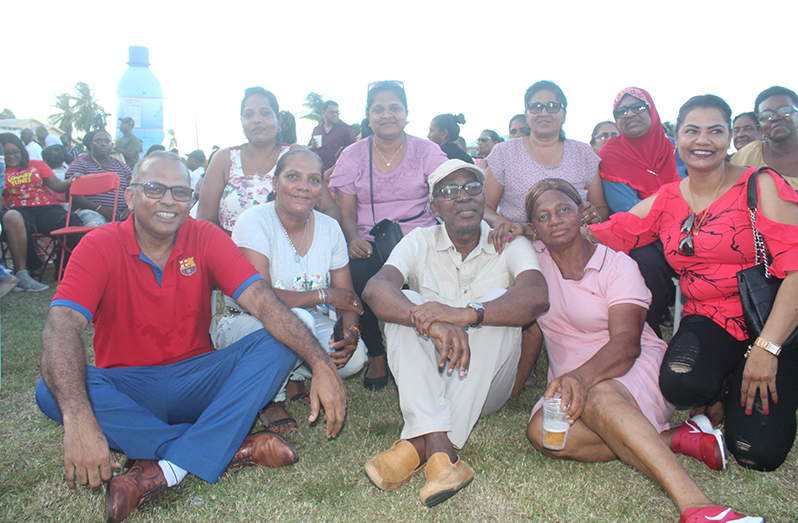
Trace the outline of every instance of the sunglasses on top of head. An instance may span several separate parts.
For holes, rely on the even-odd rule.
[[[405,87],[402,81],[394,80],[385,80],[379,81],[372,82],[368,84],[367,92],[370,92],[373,88],[385,86],[393,86],[398,87],[404,91]]]

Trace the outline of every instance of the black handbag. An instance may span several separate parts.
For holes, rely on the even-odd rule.
[[[767,252],[763,237],[756,228],[756,213],[758,198],[757,176],[764,168],[758,170],[751,174],[747,183],[747,206],[749,210],[755,245],[755,257],[756,265],[738,272],[737,276],[740,298],[742,304],[743,312],[749,336],[754,338],[759,336],[770,314],[782,280],[771,275],[769,269],[771,260]],[[782,350],[789,350],[798,347],[798,329],[795,329],[782,345]],[[776,172],[770,169],[771,174]]]
[[[371,205],[373,218],[376,224],[369,232],[374,237],[375,253],[380,261],[381,265],[385,263],[393,250],[403,237],[403,233],[399,224],[417,219],[426,212],[426,208],[420,213],[413,217],[395,221],[384,219],[377,223],[374,208],[373,185],[373,164],[372,137],[369,137],[369,161],[370,191]]]

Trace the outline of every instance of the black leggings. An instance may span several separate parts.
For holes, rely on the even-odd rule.
[[[739,341],[709,318],[697,315],[688,315],[683,318],[679,330],[670,342],[660,370],[660,387],[666,399],[678,406],[708,405],[722,398],[725,383],[728,377],[728,393],[726,400],[725,438],[728,448],[741,466],[763,471],[775,470],[783,463],[792,447],[796,436],[796,410],[798,406],[798,350],[783,351],[779,357],[776,385],[779,400],[778,405],[769,400],[769,414],[763,415],[758,393],[752,415],[746,415],[745,408],[741,406],[741,383],[746,360],[744,356],[750,340]]]
[[[363,306],[364,312],[360,319],[362,332],[361,337],[367,349],[369,357],[373,358],[385,355],[385,346],[377,317],[362,298],[363,291],[369,279],[381,269],[382,265],[378,257],[375,244],[370,241],[373,255],[368,258],[351,258],[349,264],[354,290],[360,299]]]
[[[30,236],[35,233],[48,234],[54,230],[65,227],[67,214],[61,205],[47,205],[45,206],[17,207],[13,209],[21,214],[25,223],[27,238],[27,252],[26,263],[29,270],[36,271],[42,267],[42,262],[37,253],[35,243]],[[80,239],[75,235],[69,235],[67,239],[67,244],[72,250]],[[77,226],[83,224],[78,216],[73,213],[70,217],[70,225]]]
[[[637,262],[645,283],[652,295],[652,300],[647,314],[646,321],[658,337],[662,338],[660,324],[668,308],[673,304],[675,297],[675,288],[672,278],[678,276],[665,259],[663,245],[660,240],[648,245],[630,250],[629,256]]]

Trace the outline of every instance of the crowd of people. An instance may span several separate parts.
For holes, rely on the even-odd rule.
[[[509,140],[485,129],[479,137],[477,159],[465,152],[459,127],[464,114],[441,114],[431,119],[427,140],[406,134],[408,102],[403,83],[381,80],[368,86],[366,119],[357,137],[331,100],[305,146],[297,144],[293,118],[260,86],[246,89],[239,113],[246,143],[182,158],[161,150],[140,158],[132,136],[135,122],[120,118],[123,137],[114,144],[103,130],[86,137],[87,153],[72,159],[63,145],[44,145],[45,162],[32,159],[23,138],[0,134],[5,155],[3,237],[12,253],[15,275],[4,276],[24,289],[37,266],[30,231],[46,232],[70,221],[107,223],[83,238],[74,249],[43,329],[42,376],[35,395],[41,411],[64,425],[65,467],[68,486],[106,484],[106,520],[119,522],[191,474],[214,484],[228,467],[291,465],[298,453],[285,436],[300,429],[288,408],[297,401],[311,404],[311,420],[324,410],[328,438],[341,431],[347,404],[342,379],[363,372],[363,387],[378,391],[394,380],[404,423],[396,445],[365,460],[365,473],[376,488],[391,491],[406,485],[423,467],[426,481],[419,500],[429,508],[449,499],[476,478],[474,470],[458,456],[479,419],[499,410],[532,376],[542,347],[548,356],[547,390],[533,408],[526,431],[531,446],[550,458],[597,462],[622,459],[667,491],[685,522],[758,522],[710,500],[675,457],[678,453],[725,470],[730,453],[741,467],[772,472],[784,462],[796,438],[798,352],[781,346],[798,326],[798,95],[778,85],[764,90],[755,100],[754,110],[732,118],[732,109],[717,95],[694,96],[680,108],[673,137],[668,135],[650,93],[638,87],[622,88],[610,106],[615,120],[597,123],[589,143],[566,138],[567,95],[553,81],[537,81],[523,93],[523,112],[509,119]],[[748,329],[737,285],[737,273],[758,264],[753,227],[764,239],[770,274],[783,280],[769,317],[757,335]],[[125,182],[115,216],[107,195],[77,199],[76,216],[67,216],[52,191],[64,193],[76,177],[111,170]],[[558,398],[570,433],[559,451],[544,443],[544,399]],[[662,325],[670,325],[676,280],[684,298],[684,317],[669,343],[662,340]],[[95,366],[86,365],[80,334],[91,321],[95,325]],[[115,477],[109,449],[121,450],[131,460]],[[671,426],[675,409],[692,409],[687,421]],[[749,185],[755,188],[756,209],[748,211]],[[46,161],[48,148],[61,147],[61,155]],[[69,164],[61,178],[54,172],[59,160]],[[265,431],[248,434],[257,416]]]

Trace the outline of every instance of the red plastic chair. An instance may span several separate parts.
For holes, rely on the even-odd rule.
[[[120,182],[118,174],[114,172],[105,172],[80,176],[73,181],[70,187],[67,217],[71,214],[73,206],[73,197],[101,194],[114,190],[114,203],[112,217],[113,222],[116,217]],[[62,249],[57,280],[58,285],[63,275],[65,254],[71,251],[66,244],[67,235],[76,234],[85,234],[97,228],[97,226],[69,226],[52,231],[49,236],[58,238]]]
[[[59,246],[58,242],[53,240],[48,234],[38,233],[32,233],[29,241],[33,241],[39,257],[43,263],[42,273],[46,272],[51,261],[53,264],[52,270],[55,272],[59,269],[55,266],[59,251]],[[64,193],[58,193],[50,191],[52,196],[54,196],[59,203],[67,203],[68,199]],[[58,279],[56,274],[54,279]]]
[[[33,232],[28,241],[32,241],[37,254],[40,259],[43,263],[42,268],[42,272],[50,270],[49,266],[50,262],[54,262],[52,269],[54,272],[58,269],[55,265],[59,250],[59,246],[57,242],[53,242],[49,236],[43,233]],[[13,264],[7,243],[2,243],[2,247],[0,251],[0,258],[7,267],[11,267]],[[59,203],[66,203],[69,201],[64,193],[57,193],[45,188]]]

